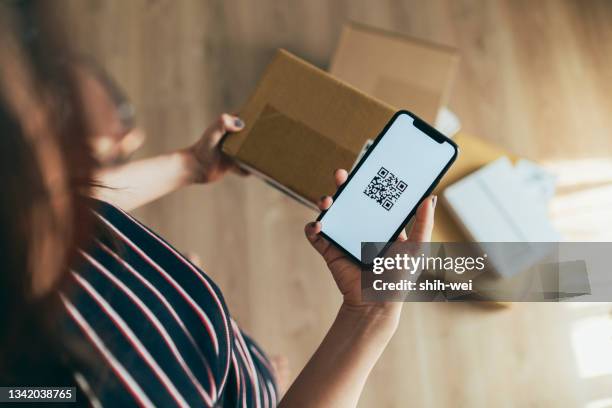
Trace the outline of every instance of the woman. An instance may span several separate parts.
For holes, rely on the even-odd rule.
[[[267,357],[233,322],[218,288],[205,273],[194,266],[165,241],[115,205],[82,197],[104,194],[90,188],[96,168],[90,144],[92,110],[72,69],[48,62],[66,52],[49,9],[20,1],[16,9],[0,4],[0,163],[5,192],[0,201],[0,253],[5,265],[0,276],[0,310],[2,321],[0,336],[0,384],[5,385],[77,385],[77,402],[84,405],[255,406],[273,406],[280,403]],[[280,401],[281,406],[355,406],[367,377],[398,325],[402,303],[362,303],[359,268],[317,234],[321,225],[312,222],[304,228],[308,240],[325,261],[344,299],[338,315],[316,352]],[[217,148],[222,135],[240,130],[243,122],[230,115],[222,115],[191,148],[132,165],[124,170],[133,184],[126,199],[118,193],[105,198],[132,208],[189,183],[218,181],[233,165]],[[434,196],[421,204],[409,237],[402,235],[399,240],[429,241],[435,205]],[[338,187],[347,180],[347,172],[339,169],[334,176]],[[333,200],[325,196],[320,203],[321,210],[329,207]]]

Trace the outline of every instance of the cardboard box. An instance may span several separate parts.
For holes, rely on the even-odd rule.
[[[452,82],[459,59],[457,52],[452,48],[373,28],[354,23],[350,23],[344,27],[329,70],[332,75],[381,100],[395,107],[410,110],[431,124],[435,124],[439,109],[447,103]]]
[[[229,136],[223,143],[222,150],[237,160],[242,166],[263,177],[278,188],[311,207],[324,195],[334,194],[336,188],[333,181],[333,171],[338,168],[350,169],[367,140],[375,138],[395,112],[394,108],[369,96],[284,50],[279,50],[267,68],[256,89],[240,113],[246,125],[243,131]]]

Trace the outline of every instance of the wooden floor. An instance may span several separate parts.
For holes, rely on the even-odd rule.
[[[335,1],[281,1],[65,0],[73,37],[80,47],[102,61],[125,88],[137,107],[139,122],[150,137],[140,156],[164,152],[190,144],[219,112],[237,110],[253,88],[276,47],[283,47],[322,67],[327,67],[344,21],[352,20],[458,47],[462,58],[450,106],[460,117],[466,131],[497,143],[518,154],[553,163],[595,158],[609,164],[612,156],[612,1],[511,0]],[[401,327],[368,381],[360,406],[366,407],[612,407],[612,325],[609,305],[517,304],[505,309],[489,309],[463,304],[406,304]],[[340,300],[333,281],[303,237],[302,226],[316,215],[253,178],[246,180],[232,176],[217,185],[186,189],[136,212],[144,220],[182,251],[199,253],[207,271],[220,285],[237,321],[272,354],[286,354],[296,374],[329,328]]]

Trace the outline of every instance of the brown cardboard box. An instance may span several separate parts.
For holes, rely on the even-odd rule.
[[[239,113],[247,125],[243,131],[229,136],[223,143],[223,151],[236,159],[246,168],[262,176],[277,187],[312,207],[322,196],[334,193],[333,171],[338,168],[351,168],[367,140],[375,138],[395,112],[394,108],[369,96],[284,50],[279,50],[267,68],[254,93]]]
[[[451,84],[459,59],[455,50],[397,34],[352,23],[345,26],[330,67],[331,74],[384,101],[398,108],[409,109],[430,123],[434,123],[439,108],[446,104]],[[504,155],[513,156],[479,138],[460,132],[455,138],[455,142],[460,146],[461,152],[456,161],[437,187],[434,193],[440,193],[444,188],[490,162]],[[444,206],[437,206],[433,240],[439,242],[465,241],[467,239]]]
[[[354,23],[345,26],[342,33],[329,70],[332,75],[379,99],[399,108],[410,110],[428,122],[434,124],[439,109],[447,103],[452,81],[459,58],[456,51],[451,48],[430,43],[394,33],[372,28]]]

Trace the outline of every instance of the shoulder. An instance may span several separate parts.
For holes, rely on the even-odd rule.
[[[68,344],[77,369],[90,384],[95,394],[112,394],[120,390],[128,391],[130,395],[164,405],[169,402],[186,401],[209,405],[227,377],[231,358],[231,334],[229,330],[229,314],[221,292],[211,279],[162,238],[129,214],[114,206],[92,199],[90,208],[94,218],[94,233],[88,245],[81,248],[78,252],[62,295],[66,312],[65,333],[75,341]]]

